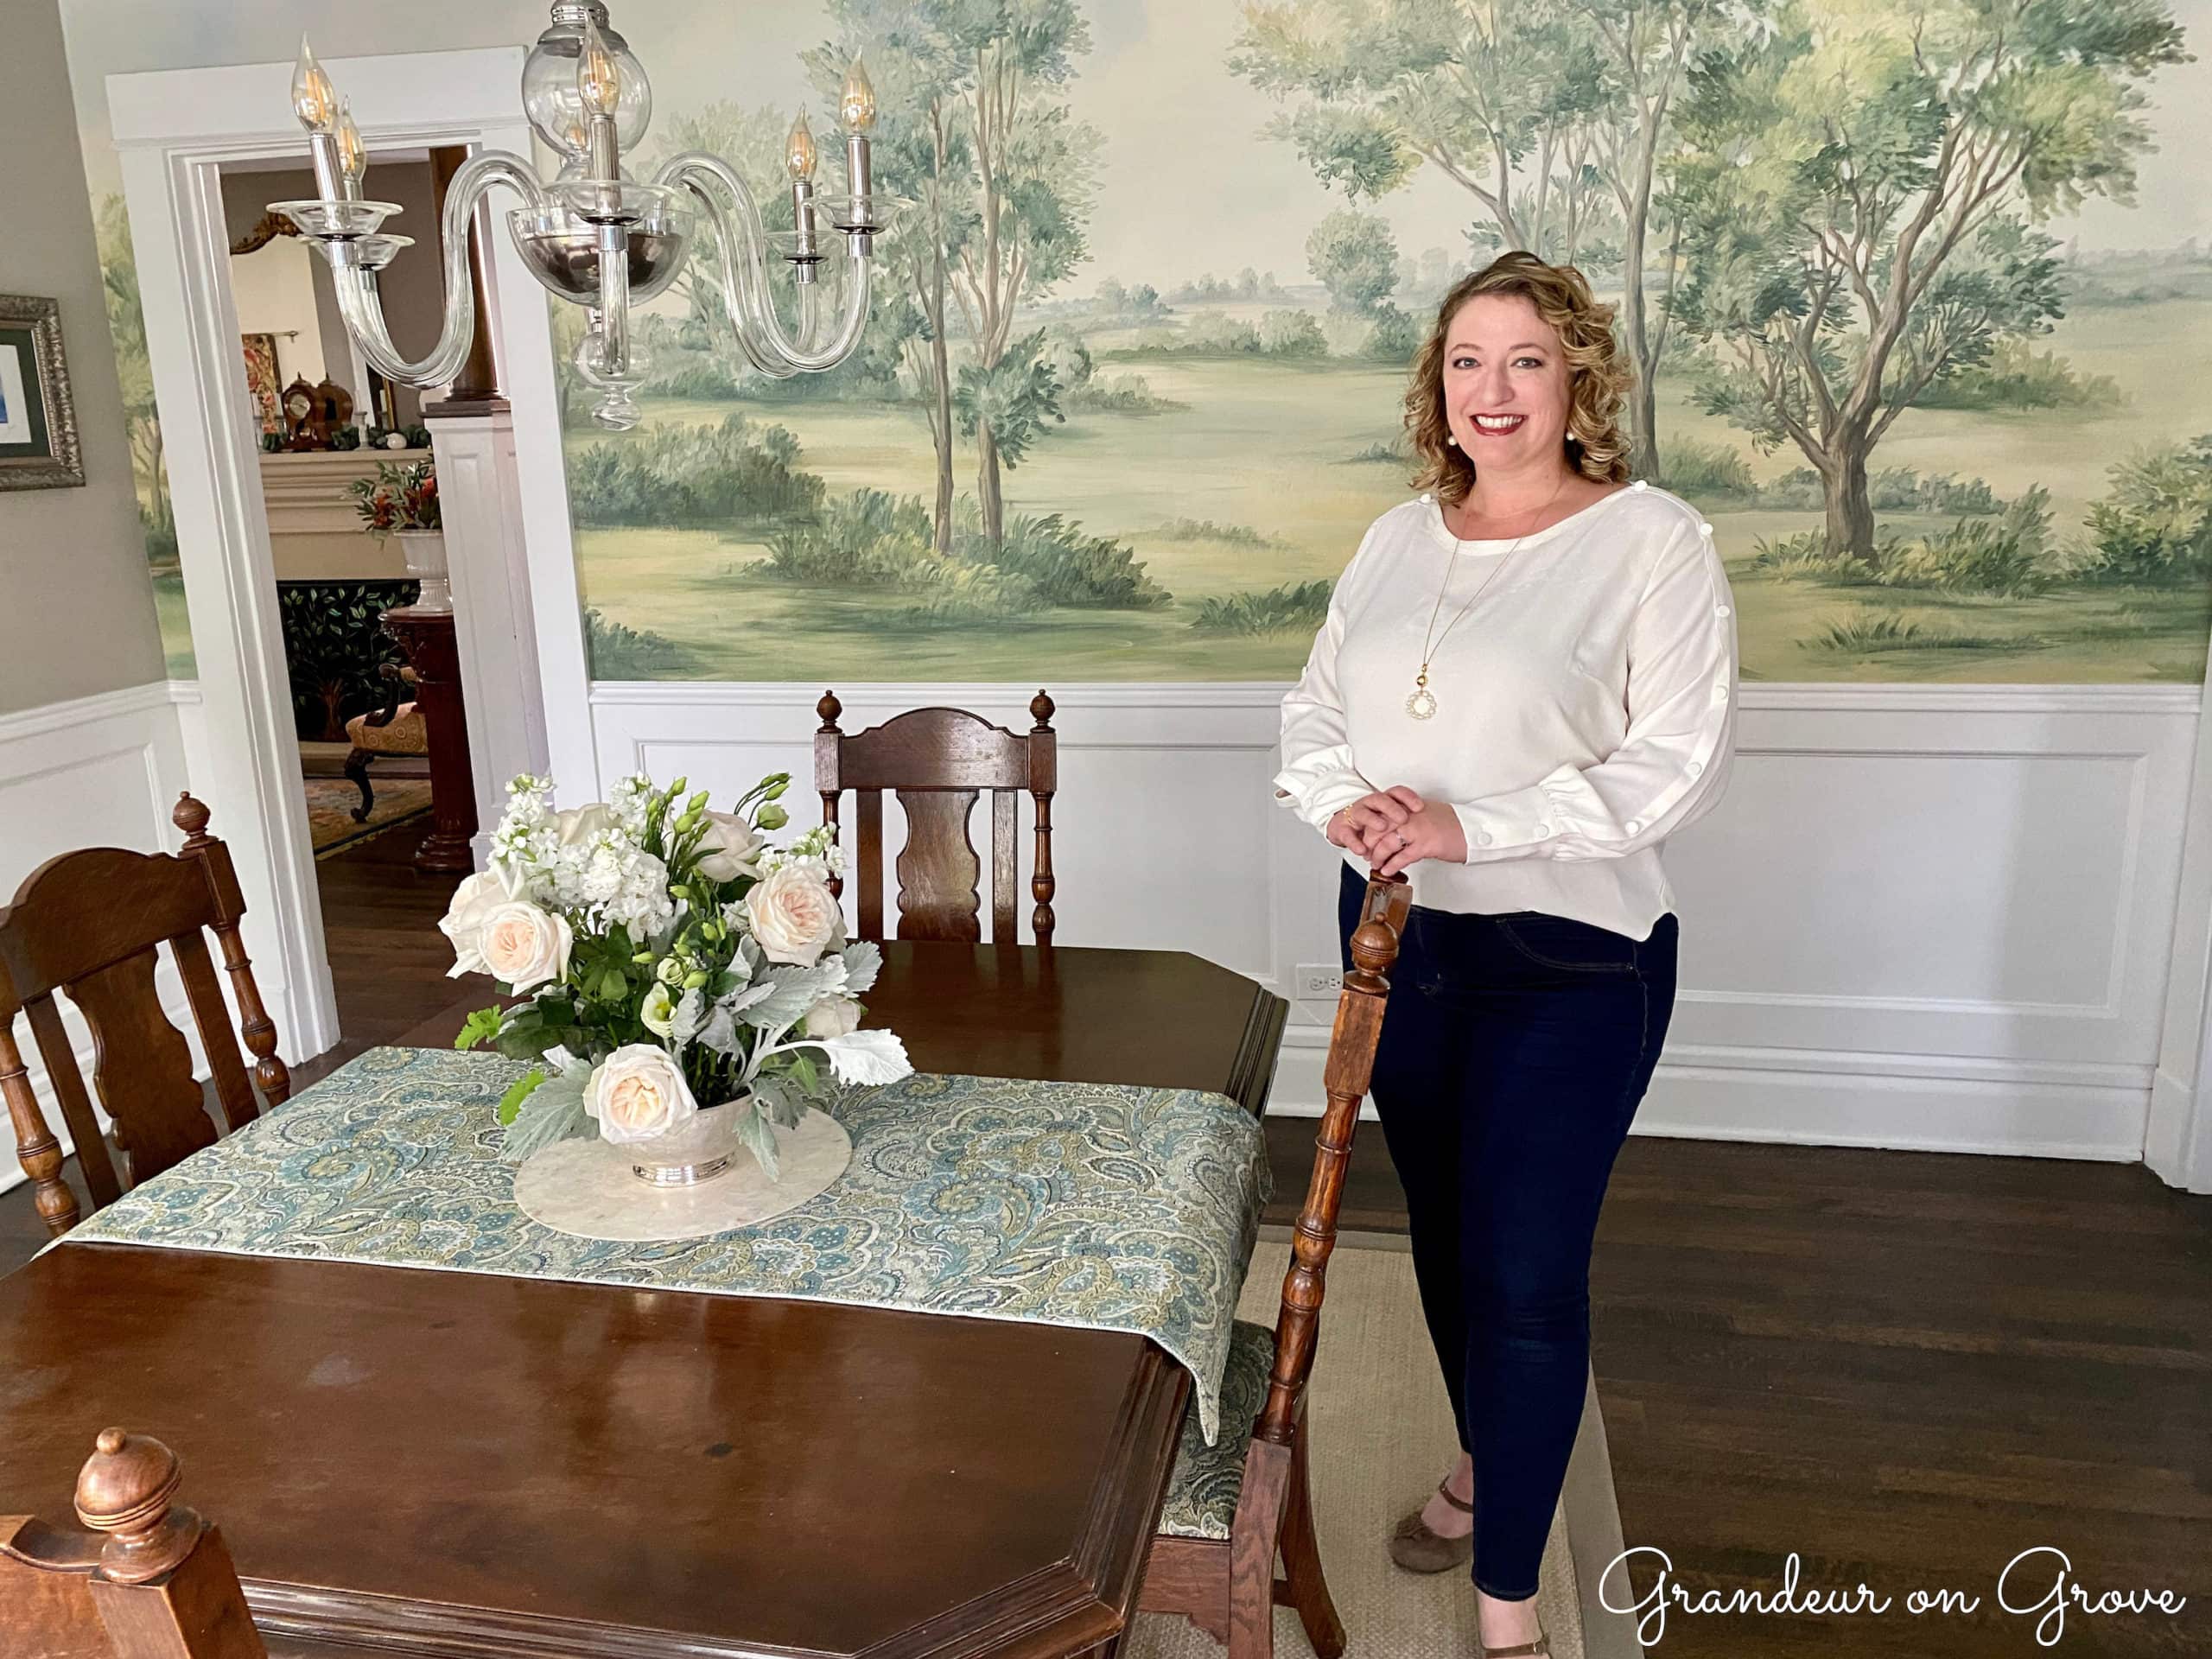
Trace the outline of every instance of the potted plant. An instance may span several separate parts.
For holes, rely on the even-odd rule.
[[[401,540],[406,569],[421,584],[416,608],[446,613],[453,609],[434,461],[425,461],[408,466],[379,463],[373,477],[356,480],[348,486],[367,531],[379,539],[395,533]]]

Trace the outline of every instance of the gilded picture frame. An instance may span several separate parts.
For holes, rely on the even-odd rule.
[[[0,294],[0,491],[82,486],[86,479],[56,300],[47,297]]]

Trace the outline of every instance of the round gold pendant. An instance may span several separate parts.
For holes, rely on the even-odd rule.
[[[1427,720],[1435,714],[1438,705],[1435,697],[1424,687],[1409,696],[1406,703],[1407,711],[1411,717],[1419,720]]]

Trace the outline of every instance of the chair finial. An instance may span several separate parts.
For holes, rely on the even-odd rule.
[[[817,711],[823,722],[821,731],[826,733],[837,732],[837,723],[842,713],[842,704],[833,690],[826,690],[817,707]]]
[[[75,1510],[84,1525],[111,1536],[101,1555],[101,1575],[115,1583],[140,1585],[172,1571],[193,1552],[203,1527],[194,1512],[170,1508],[181,1481],[181,1463],[172,1450],[158,1440],[111,1427],[97,1437],[95,1452],[82,1468],[75,1492]]]
[[[172,814],[172,823],[187,836],[188,845],[196,845],[203,842],[211,816],[209,808],[188,791],[181,792]]]
[[[1038,729],[1048,729],[1052,716],[1056,710],[1056,705],[1047,692],[1042,688],[1032,701],[1029,709]]]

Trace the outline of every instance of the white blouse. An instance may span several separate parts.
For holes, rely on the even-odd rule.
[[[1665,836],[1702,817],[1721,797],[1732,760],[1739,659],[1732,593],[1707,522],[1680,497],[1638,481],[1520,541],[1456,539],[1430,495],[1404,503],[1375,520],[1338,582],[1301,678],[1284,700],[1277,799],[1320,830],[1336,810],[1375,791],[1402,785],[1457,811],[1469,849],[1465,864],[1426,860],[1408,867],[1416,906],[1463,912],[1539,912],[1580,919],[1643,940],[1675,903],[1658,851]],[[1433,608],[1446,573],[1439,634],[1488,576],[1478,600],[1433,650],[1428,683],[1438,709],[1427,721],[1408,714]]]

